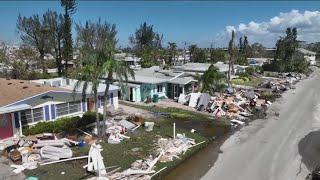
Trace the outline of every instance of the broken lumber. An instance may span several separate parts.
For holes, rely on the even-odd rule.
[[[57,163],[64,162],[68,161],[81,159],[88,158],[87,154],[86,156],[82,156],[66,159],[54,161],[49,162],[40,164],[42,166],[43,165],[47,165]]]
[[[163,168],[158,171],[151,176],[151,180],[155,175],[159,174],[159,173],[167,168],[167,166]]]

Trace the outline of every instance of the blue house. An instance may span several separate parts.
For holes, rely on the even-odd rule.
[[[63,117],[80,116],[87,111],[94,111],[94,106],[92,94],[89,86],[87,93],[87,96],[84,100],[82,94],[79,88],[74,94],[73,89],[76,80],[71,80],[67,83],[65,79],[59,78],[48,80],[38,80],[33,82],[22,80],[4,79],[0,78],[0,140],[12,137],[17,137],[22,135],[22,126],[30,126],[42,121],[54,121]],[[111,86],[109,90],[109,106],[118,107],[118,102],[117,95],[119,90],[117,86]],[[105,85],[101,84],[99,87],[99,100],[98,105],[101,110],[104,105],[103,98]]]

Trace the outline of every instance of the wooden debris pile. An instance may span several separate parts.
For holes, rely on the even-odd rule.
[[[179,155],[183,154],[191,147],[195,144],[195,143],[194,139],[188,138],[183,135],[179,134],[178,133],[175,139],[171,139],[163,138],[158,139],[157,146],[157,152],[164,152],[162,156],[160,158],[160,162],[166,162],[173,161],[175,157],[176,158],[179,158]]]

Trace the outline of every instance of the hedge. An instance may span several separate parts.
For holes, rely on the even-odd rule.
[[[83,118],[77,117],[67,117],[58,119],[55,121],[44,122],[40,122],[33,126],[27,126],[23,128],[23,134],[26,135],[31,135],[43,133],[53,133],[68,132],[72,133],[77,131],[77,128],[81,128],[96,121],[96,116],[94,112],[87,112],[81,117]],[[102,114],[99,114],[100,120],[102,120]]]

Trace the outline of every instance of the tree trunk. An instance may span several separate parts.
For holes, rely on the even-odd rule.
[[[40,52],[40,58],[41,62],[42,74],[46,74],[47,73],[46,70],[44,56],[44,52]]]
[[[58,42],[58,50],[57,48],[58,52],[57,55],[58,53],[58,60],[57,58],[58,62],[57,68],[58,70],[58,74],[60,78],[62,75],[62,64],[61,66],[62,60],[61,45],[60,38],[57,39],[59,39]]]
[[[106,88],[104,94],[104,100],[103,115],[103,122],[104,120],[103,127],[103,136],[105,136],[106,128],[106,124],[105,126],[107,119],[107,106],[109,102],[109,90],[110,84],[107,79],[106,84]]]
[[[98,99],[97,90],[94,90],[94,99],[95,109],[96,119],[97,133],[100,140],[101,138],[101,133],[100,122],[99,118],[98,105]]]
[[[228,73],[228,80],[230,83],[231,77],[231,56],[230,54],[229,60]]]

